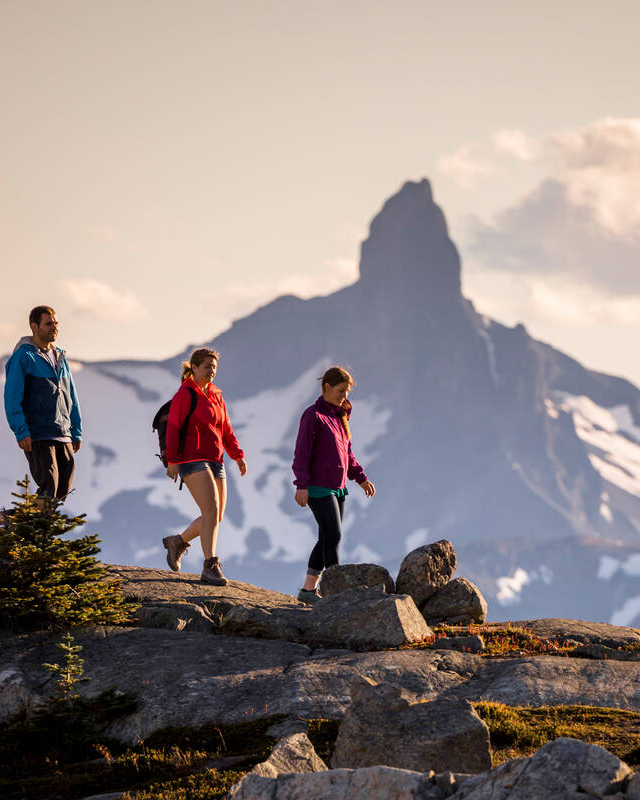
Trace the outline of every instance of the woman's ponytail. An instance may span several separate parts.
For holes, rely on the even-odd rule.
[[[182,369],[181,382],[182,382],[193,375],[193,370],[191,365],[189,361],[182,361]]]

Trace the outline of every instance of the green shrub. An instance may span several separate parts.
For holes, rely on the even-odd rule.
[[[513,707],[498,703],[484,701],[473,704],[476,711],[489,728],[494,767],[513,757],[528,757],[545,743],[560,737],[569,737],[604,747],[630,765],[634,766],[640,763],[640,713],[618,709],[573,705],[530,707]]]
[[[41,507],[29,491],[28,478],[17,483],[24,491],[14,494],[21,502],[13,502],[14,508],[4,513],[0,531],[0,626],[21,630],[45,629],[64,630],[77,626],[126,624],[137,607],[124,598],[119,581],[106,579],[108,571],[94,557],[99,551],[97,535],[89,535],[74,539],[61,539],[63,535],[84,523],[84,515],[70,518],[59,511],[60,502],[46,499]]]

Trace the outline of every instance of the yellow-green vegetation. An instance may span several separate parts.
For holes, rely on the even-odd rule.
[[[137,798],[160,798],[168,800],[222,797],[231,785],[254,765],[268,757],[275,742],[266,732],[269,726],[283,719],[279,717],[228,726],[205,726],[197,729],[181,728],[166,728],[158,731],[135,747],[126,747],[104,737],[99,731],[100,725],[87,730],[86,717],[99,712],[110,698],[102,696],[94,701],[74,701],[66,721],[58,715],[41,718],[35,725],[24,719],[0,726],[0,797],[6,800],[70,800],[108,791],[128,791]],[[132,711],[129,705],[122,713]],[[28,734],[35,738],[25,739]]]
[[[37,720],[27,720],[24,716],[0,727],[0,796],[5,800],[67,800],[110,791],[127,791],[125,797],[143,800],[194,800],[223,797],[231,786],[256,764],[267,759],[276,741],[266,733],[270,726],[283,720],[280,716],[232,725],[208,725],[198,728],[170,727],[157,731],[135,747],[127,747],[105,738],[99,731],[106,723],[135,709],[135,699],[121,697],[111,691],[89,702],[76,697],[63,708],[61,699]],[[309,721],[308,735],[321,758],[330,761],[338,730],[339,722],[319,719]]]
[[[530,630],[517,626],[507,624],[503,626],[472,626],[466,629],[464,635],[481,635],[485,643],[484,656],[526,655],[530,654],[552,654],[567,653],[575,648],[575,643],[568,644],[562,639],[550,639],[542,638]],[[449,636],[456,635],[461,635],[456,628],[443,626],[437,629],[438,633]]]
[[[502,625],[473,625],[465,626],[441,625],[433,627],[434,636],[424,637],[422,641],[403,644],[398,649],[437,649],[439,640],[443,638],[472,636],[477,635],[481,636],[485,644],[485,650],[476,654],[482,657],[498,656],[503,657],[541,654],[552,655],[568,655],[576,646],[575,642],[568,643],[563,639],[550,639],[542,638],[528,629],[506,623]]]
[[[512,707],[499,703],[481,702],[474,704],[475,710],[489,727],[494,767],[513,757],[528,757],[548,741],[561,737],[570,737],[604,747],[630,765],[640,765],[640,713],[608,708],[570,705],[533,708],[527,707]]]
[[[47,629],[60,630],[89,625],[115,625],[128,623],[137,607],[124,597],[119,581],[107,579],[107,569],[95,559],[100,541],[97,535],[89,535],[73,539],[60,538],[84,523],[84,516],[68,517],[60,512],[60,502],[49,499],[39,506],[30,490],[27,476],[18,485],[23,491],[13,495],[20,501],[13,503],[14,508],[3,513],[0,529],[0,626],[17,630]]]
[[[230,788],[243,776],[244,772],[230,770],[218,772],[215,768],[197,775],[191,775],[184,778],[151,785],[145,790],[133,793],[128,792],[123,795],[123,800],[212,800],[225,797]]]

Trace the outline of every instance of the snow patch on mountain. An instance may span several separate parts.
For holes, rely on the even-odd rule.
[[[489,332],[491,325],[491,321],[486,317],[482,317],[483,327],[478,329],[479,334],[485,343],[490,371],[494,384],[498,384],[499,380],[495,348]]]
[[[632,625],[636,619],[640,614],[640,595],[626,600],[620,609],[615,610],[610,619],[610,624],[616,625],[627,626]]]
[[[525,586],[535,581],[540,581],[548,585],[552,583],[553,577],[553,573],[546,565],[542,564],[535,570],[527,571],[521,567],[516,568],[512,575],[508,576],[501,576],[496,579],[498,590],[496,598],[502,606],[512,605],[521,601],[521,592]]]
[[[558,391],[555,396],[561,410],[571,414],[578,437],[587,445],[589,459],[593,467],[605,480],[630,494],[640,497],[640,428],[634,424],[630,410],[625,404],[605,409],[585,396],[575,396]],[[611,510],[606,505],[600,507],[600,514],[610,522]]]
[[[608,555],[601,556],[596,577],[602,580],[610,580],[620,569],[626,576],[636,577],[640,577],[640,553],[634,553],[624,561]]]

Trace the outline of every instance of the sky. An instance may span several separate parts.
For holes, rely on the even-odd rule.
[[[295,0],[188,0],[0,0],[0,87],[3,115],[0,131],[0,353],[7,353],[26,332],[28,309],[41,302],[55,307],[60,321],[59,343],[76,359],[162,359],[212,338],[240,317],[281,294],[325,295],[356,280],[360,244],[382,203],[406,181],[428,177],[462,256],[463,290],[480,312],[508,325],[523,322],[531,333],[592,367],[640,382],[636,343],[640,329],[640,117],[638,96],[640,4],[625,0],[446,2]]]

